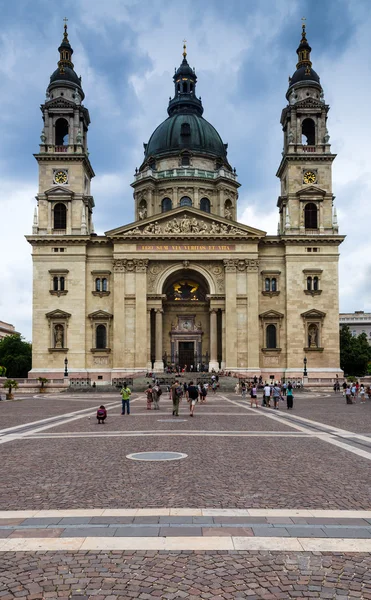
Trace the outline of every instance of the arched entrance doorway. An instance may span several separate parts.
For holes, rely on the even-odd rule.
[[[218,311],[210,311],[210,291],[208,283],[204,276],[197,271],[190,269],[181,269],[170,274],[164,282],[162,288],[162,309],[155,309],[151,315],[151,361],[155,368],[160,369],[159,358],[160,348],[164,368],[184,368],[188,371],[208,371],[212,363],[212,368],[216,368],[218,345],[221,353],[221,340],[218,344]],[[213,348],[215,356],[211,355]]]

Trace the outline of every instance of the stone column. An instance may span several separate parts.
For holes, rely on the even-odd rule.
[[[259,309],[258,305],[259,291],[259,276],[258,269],[259,265],[258,260],[252,259],[246,260],[247,276],[248,315],[247,340],[248,364],[247,366],[249,370],[253,370],[256,375],[260,374],[259,355],[260,340],[259,333]]]
[[[219,365],[217,359],[217,313],[216,309],[210,309],[210,350],[209,371],[213,370],[218,371],[219,369]]]
[[[226,308],[225,312],[226,332],[226,352],[225,356],[226,364],[226,370],[231,371],[237,370],[237,306],[236,302],[237,288],[237,269],[238,259],[224,259],[225,277],[225,296]]]
[[[155,342],[156,352],[156,356],[154,366],[154,370],[156,373],[163,372],[164,368],[162,356],[163,356],[163,309],[155,309],[156,315],[156,338]]]
[[[135,266],[135,288],[136,292],[135,299],[135,371],[145,371],[147,367],[147,275],[148,259],[134,259],[133,262]]]
[[[151,371],[152,369],[151,356],[151,309],[147,309],[147,371]]]
[[[223,308],[222,313],[222,356],[221,369],[224,370],[226,365],[225,354],[226,350],[225,331],[225,311]]]
[[[122,371],[125,369],[125,346],[126,342],[125,317],[125,276],[126,270],[125,261],[121,259],[113,259],[113,279],[112,283],[113,299],[113,312],[114,316],[113,321],[113,340],[112,344],[113,356],[113,370]],[[122,376],[122,373],[118,373],[117,376]],[[113,378],[115,375],[113,371]]]

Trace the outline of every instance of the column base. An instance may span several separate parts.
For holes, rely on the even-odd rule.
[[[153,372],[158,373],[163,373],[164,371],[164,365],[162,360],[160,361],[155,361],[154,363]]]
[[[214,361],[210,360],[209,363],[209,371],[210,373],[213,369],[216,373],[219,371],[219,365],[218,361]]]

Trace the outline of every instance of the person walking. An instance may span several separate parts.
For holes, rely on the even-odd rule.
[[[350,386],[348,385],[345,390],[346,404],[353,404],[351,390]]]
[[[159,410],[159,400],[162,393],[162,390],[159,384],[157,382],[156,384],[152,390],[152,395],[154,406],[154,410]]]
[[[289,382],[287,386],[287,410],[292,410],[293,408],[293,402],[294,398],[293,393],[293,388],[291,384],[291,382]]]
[[[255,407],[258,408],[257,389],[256,385],[257,384],[253,383],[250,393],[250,405],[251,409],[253,406],[254,401],[255,403]]]
[[[279,402],[281,395],[281,391],[280,387],[277,382],[276,382],[274,386],[273,387],[272,393],[274,405],[273,409],[279,410]]]
[[[194,417],[194,409],[196,404],[198,400],[198,388],[193,384],[192,380],[189,384],[187,392],[188,396],[188,400],[190,405],[190,417]]]
[[[263,399],[262,406],[270,407],[270,403],[271,389],[270,385],[266,382],[263,392]]]
[[[147,410],[151,410],[151,405],[153,401],[153,391],[152,386],[150,383],[145,391],[146,396],[147,400],[147,404],[146,406]]]
[[[241,387],[241,396],[242,398],[246,398],[246,393],[247,391],[245,382],[242,382]]]
[[[122,404],[122,415],[125,415],[125,407],[127,411],[127,415],[130,415],[130,399],[131,391],[126,382],[124,382],[121,390]]]
[[[360,403],[363,404],[365,403],[365,389],[363,384],[361,384],[359,391],[360,399]]]
[[[183,391],[181,386],[180,385],[178,380],[176,380],[174,384],[173,384],[171,388],[172,394],[173,410],[172,414],[174,415],[172,416],[179,416],[179,404],[181,396]]]

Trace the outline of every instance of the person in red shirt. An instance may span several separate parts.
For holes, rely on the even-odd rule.
[[[102,405],[98,408],[97,412],[97,416],[98,424],[104,424],[105,420],[107,416],[107,412],[104,406]]]

